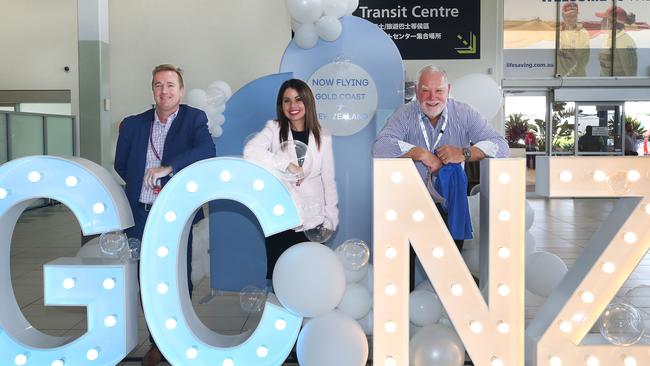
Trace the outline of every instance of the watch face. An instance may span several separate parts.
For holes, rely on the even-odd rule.
[[[463,150],[463,154],[466,160],[470,158],[471,156],[471,152],[468,148],[464,148]]]

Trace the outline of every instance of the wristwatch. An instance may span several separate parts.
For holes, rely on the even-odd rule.
[[[466,147],[464,148],[463,149],[463,155],[466,162],[470,160],[472,154],[470,148]]]

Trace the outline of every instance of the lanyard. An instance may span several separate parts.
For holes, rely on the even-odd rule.
[[[425,117],[425,115],[421,115],[421,117],[419,121],[420,125],[420,128],[424,138],[426,144],[429,151],[435,150],[435,149],[438,145],[445,131],[447,123],[447,118],[445,118],[445,120],[442,125],[432,149],[431,145],[430,144],[427,131],[423,120]]]
[[[152,150],[152,151],[157,159],[159,160],[157,161],[161,161],[161,158],[157,150],[153,141],[152,134],[153,136],[154,121],[152,121],[151,124],[149,140]]]

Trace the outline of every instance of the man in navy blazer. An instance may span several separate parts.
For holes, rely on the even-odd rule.
[[[184,90],[182,71],[173,65],[165,64],[154,67],[152,73],[152,89],[156,107],[137,115],[126,117],[120,125],[114,165],[115,170],[126,183],[125,190],[133,215],[135,225],[126,230],[127,237],[141,239],[149,211],[159,191],[173,175],[194,162],[216,156],[215,147],[207,127],[207,115],[202,111],[180,103]],[[158,364],[162,359],[162,355],[151,338],[152,346],[143,359],[142,365],[151,366]],[[190,230],[187,257],[187,268],[188,286],[191,296],[192,288],[191,275],[192,235]],[[204,217],[200,209],[194,219],[194,223]]]

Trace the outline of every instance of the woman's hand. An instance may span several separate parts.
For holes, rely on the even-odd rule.
[[[287,172],[288,170],[296,179],[296,186],[300,186],[301,183],[304,179],[304,173],[303,168],[293,163],[290,163],[287,168]]]

